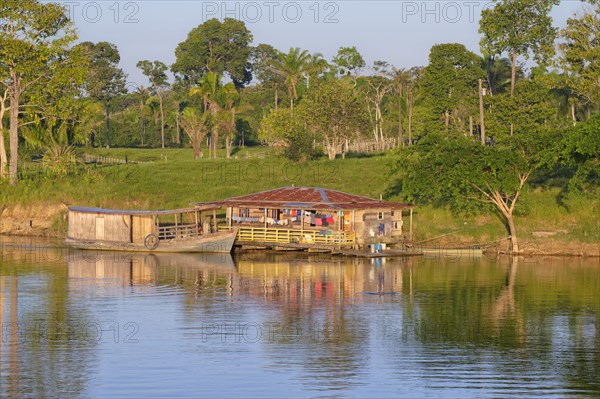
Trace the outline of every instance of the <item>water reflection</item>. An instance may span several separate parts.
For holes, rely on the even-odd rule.
[[[0,397],[52,397],[193,396],[201,385],[203,396],[336,396],[414,397],[419,396],[538,397],[543,395],[593,397],[600,393],[600,302],[600,274],[597,260],[567,259],[496,259],[412,258],[371,261],[312,254],[248,252],[232,258],[228,255],[191,255],[100,253],[61,250],[61,256],[50,259],[39,254],[44,250],[20,251],[4,246],[0,271],[0,324],[3,332],[0,347]]]

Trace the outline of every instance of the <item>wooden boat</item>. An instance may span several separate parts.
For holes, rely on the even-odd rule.
[[[170,210],[146,211],[118,210],[97,208],[69,207],[68,216],[68,235],[64,243],[73,248],[135,252],[209,252],[230,253],[238,230],[219,231],[216,219],[216,206],[197,206],[192,208]]]

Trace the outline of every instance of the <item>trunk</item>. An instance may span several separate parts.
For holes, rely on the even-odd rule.
[[[180,136],[180,126],[179,117],[179,113],[178,113],[175,115],[176,127],[174,140],[176,144],[180,144],[181,143]]]
[[[141,127],[140,125],[141,137],[141,143],[142,147],[144,146],[145,128],[145,120],[144,109],[144,105],[143,101],[140,101],[140,108],[141,116],[140,121]]]
[[[21,91],[20,82],[20,78],[13,73],[11,73],[12,84],[12,89],[10,93],[9,128],[9,146],[10,150],[9,169],[9,181],[11,185],[16,185],[18,178],[18,135],[19,119],[20,97]]]
[[[408,144],[412,146],[412,121],[413,105],[413,101],[412,90],[410,90],[408,94]]]
[[[445,114],[445,131],[448,132],[449,128],[449,113],[446,109]]]
[[[275,92],[274,107],[276,111],[278,108],[278,90],[279,89],[275,88]]]
[[[161,143],[163,150],[165,147],[164,126],[164,113],[163,106],[162,95],[158,95],[159,101],[160,114],[161,126]]]
[[[106,147],[109,148],[110,148],[110,108],[109,104],[106,104],[106,109],[105,107],[106,115]]]
[[[4,131],[3,127],[0,122],[0,179],[5,179],[7,174],[7,170],[8,162],[6,150],[5,146]]]
[[[473,135],[473,118],[471,114],[469,117],[469,136],[472,137]]]
[[[227,159],[231,158],[231,138],[232,137],[228,136],[225,138],[226,150],[226,157]]]
[[[571,103],[571,115],[573,123],[573,126],[576,126],[576,116],[575,103],[573,100]]]
[[[485,128],[484,115],[484,111],[483,92],[482,81],[483,80],[479,79],[479,103],[480,119],[481,141],[482,145],[485,145]]]
[[[517,56],[516,51],[514,48],[512,51],[512,55],[511,76],[511,93],[510,91],[511,96],[511,98],[514,94],[516,78],[516,60]]]
[[[218,137],[218,133],[215,129],[213,132],[212,142],[213,150],[213,159],[217,159],[217,147]]]
[[[6,102],[8,94],[8,89],[6,89],[4,95],[0,100],[1,101],[0,106],[0,179],[5,179],[7,176],[8,161],[6,149],[5,144],[4,131],[3,118],[5,113],[7,109]]]
[[[403,132],[402,119],[403,121],[402,114],[402,103],[403,85],[401,84],[399,85],[398,96],[398,115],[399,113],[398,120],[398,137],[399,141],[398,146],[404,146]]]
[[[510,234],[511,253],[515,255],[519,254],[519,250],[517,237],[516,230],[514,223],[513,215],[511,214],[507,214],[509,215],[504,215],[506,216]]]
[[[513,136],[514,129],[514,125],[512,122],[510,125],[510,136]]]

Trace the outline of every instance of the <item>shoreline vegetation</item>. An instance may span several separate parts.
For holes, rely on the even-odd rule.
[[[388,195],[388,189],[392,181],[388,167],[394,158],[392,154],[349,155],[346,159],[322,160],[295,163],[268,153],[264,147],[236,148],[232,159],[194,160],[189,149],[78,149],[78,158],[84,159],[83,155],[123,160],[127,158],[128,164],[77,164],[76,170],[64,177],[47,176],[33,164],[27,165],[18,189],[2,189],[0,193],[0,234],[65,238],[67,224],[66,215],[67,206],[73,205],[125,209],[163,209],[184,207],[194,202],[216,200],[282,186],[319,186],[377,198],[381,196],[393,201],[403,201],[396,195]],[[598,217],[600,201],[584,197],[565,197],[558,188],[547,182],[533,187],[523,194],[523,210],[515,217],[521,245],[521,253],[527,255],[554,256],[600,256],[600,221]],[[506,230],[500,219],[490,213],[457,216],[449,210],[430,206],[416,206],[414,217],[414,241],[417,246],[431,248],[460,248],[478,246],[491,253],[506,253],[510,251]]]

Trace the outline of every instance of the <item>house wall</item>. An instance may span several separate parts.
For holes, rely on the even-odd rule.
[[[371,209],[369,210],[359,210],[355,211],[355,230],[358,244],[363,245],[370,242],[376,242],[385,238],[397,237],[401,235],[402,221],[401,210],[383,209]],[[380,233],[380,225],[383,224],[383,233]]]
[[[100,240],[122,242],[130,242],[130,215],[118,215],[76,212],[69,212],[68,225],[68,236],[71,238],[85,240]]]

